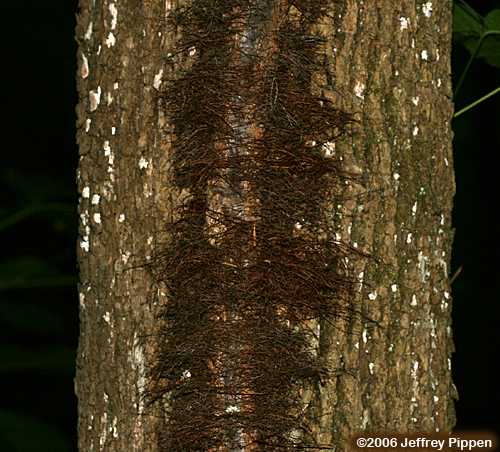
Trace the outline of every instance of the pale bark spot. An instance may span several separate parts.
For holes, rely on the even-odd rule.
[[[113,31],[116,27],[117,23],[117,16],[118,14],[117,9],[115,3],[110,3],[108,7],[112,17],[111,24],[111,28]]]
[[[93,28],[93,24],[92,21],[91,21],[88,26],[86,32],[84,36],[85,40],[90,40],[92,35]]]
[[[95,111],[98,107],[100,102],[101,92],[101,88],[99,85],[96,91],[92,90],[89,93],[90,106],[90,110],[91,112]]]
[[[354,89],[355,94],[358,98],[363,99],[364,99],[364,95],[365,85],[361,82],[358,81],[355,86]]]
[[[88,60],[84,53],[83,52],[81,53],[82,59],[81,72],[81,76],[84,80],[85,79],[88,77],[89,73],[89,67]]]
[[[108,36],[106,40],[106,44],[108,48],[109,48],[115,45],[116,43],[116,39],[112,32],[109,32]]]
[[[149,163],[144,157],[141,157],[140,161],[139,159],[139,168],[142,169],[147,169],[149,164]]]
[[[422,11],[425,17],[429,18],[432,14],[433,8],[432,2],[428,1],[422,7]]]

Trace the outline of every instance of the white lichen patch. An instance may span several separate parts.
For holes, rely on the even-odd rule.
[[[428,1],[422,5],[422,11],[425,17],[430,18],[432,14],[433,8],[432,2]]]
[[[398,284],[392,284],[391,287],[391,291],[394,293],[396,293],[398,288],[397,285]]]
[[[373,301],[374,300],[377,298],[377,292],[375,291],[373,292],[372,292],[368,294],[368,298]]]
[[[96,224],[101,224],[101,214],[99,213],[94,213],[93,218],[93,219]]]
[[[189,56],[194,56],[197,52],[197,51],[196,47],[193,46],[189,48],[188,51]]]
[[[88,213],[87,211],[84,213],[80,214],[80,218],[83,226],[86,226],[88,221]]]
[[[115,45],[116,43],[116,39],[113,33],[111,32],[109,32],[108,36],[105,43],[108,48],[109,48]]]
[[[144,410],[144,394],[146,387],[146,364],[145,355],[142,347],[135,332],[134,335],[134,339],[132,357],[132,362],[136,370],[137,375],[136,382],[137,380],[138,398],[138,410],[139,414],[142,414]]]
[[[106,96],[107,105],[110,106],[113,101],[114,100],[112,95],[111,92],[108,92]]]
[[[89,92],[90,110],[91,112],[95,111],[98,107],[100,103],[101,93],[101,88],[102,87],[98,86],[96,91],[92,90]]]
[[[417,126],[415,126],[412,132],[413,136],[417,136],[419,132],[419,127]]]
[[[85,236],[81,242],[80,240],[80,246],[85,252],[89,252],[90,247],[89,240],[87,236]]]
[[[364,94],[365,86],[362,82],[358,81],[355,86],[354,88],[354,92],[357,97],[361,99],[364,99]]]
[[[115,29],[117,25],[117,21],[118,13],[115,3],[110,3],[108,7],[109,10],[111,15],[111,29],[113,30]]]
[[[409,233],[407,234],[406,243],[409,244],[412,242],[412,233]]]
[[[412,207],[412,215],[415,216],[417,212],[417,209],[418,201],[415,201],[415,202]]]
[[[89,117],[87,120],[86,118],[85,127],[85,132],[88,132],[90,130],[91,120]]]
[[[90,196],[90,188],[89,186],[85,186],[82,191],[82,197],[85,198],[89,198]]]
[[[126,251],[122,253],[121,258],[123,263],[126,265],[131,255],[131,252],[127,251]]]
[[[369,423],[370,419],[369,413],[368,409],[364,409],[363,412],[363,414],[361,420],[361,430],[366,430],[367,427]]]
[[[92,197],[91,204],[96,205],[98,205],[100,201],[100,195],[98,194],[94,194]]]
[[[121,223],[123,223],[125,220],[125,213],[124,215],[123,213],[119,215],[118,221]]]
[[[116,438],[118,438],[117,422],[117,417],[114,417],[111,428],[113,437]]]
[[[425,50],[422,50],[420,56],[421,54],[421,59],[427,61],[428,59],[428,54],[427,50],[423,49]]]
[[[99,443],[101,447],[101,451],[103,449],[106,442],[107,434],[107,414],[105,411],[101,417],[101,424],[104,425],[104,426],[99,437]]]
[[[240,408],[238,406],[234,405],[230,405],[225,409],[226,413],[232,414],[230,413],[235,413],[240,412]]]
[[[417,306],[418,302],[417,304],[417,299],[415,294],[413,294],[412,297],[410,305],[413,306]]]
[[[88,77],[89,73],[89,67],[88,60],[84,53],[83,52],[81,53],[82,59],[81,72],[81,76],[84,80],[85,79]]]
[[[400,30],[402,31],[408,29],[409,23],[409,22],[408,18],[402,16],[399,18],[400,26]]]
[[[110,312],[106,312],[102,317],[105,322],[109,324],[111,323],[111,316]]]
[[[141,157],[139,161],[139,167],[142,171],[142,169],[147,169],[149,164],[149,162],[143,157]]]
[[[367,331],[365,328],[362,333],[362,339],[364,344],[366,344],[368,340],[368,336]]]
[[[161,86],[163,73],[163,69],[160,69],[159,71],[154,77],[153,85],[156,90],[159,90],[160,86]]]
[[[93,29],[93,22],[91,21],[88,26],[84,36],[85,40],[90,40],[92,35]]]
[[[113,86],[113,89],[116,90],[119,88],[119,83],[117,82],[115,82]]]
[[[372,362],[370,362],[369,365],[368,364],[370,374],[373,375],[374,373],[375,364]]]
[[[398,173],[394,173],[393,175],[393,179],[397,181],[400,179],[400,174]]]
[[[430,272],[427,269],[427,267],[428,257],[424,255],[422,251],[419,251],[418,256],[418,269],[420,270],[421,282],[425,282],[426,277],[430,276]]]
[[[419,97],[417,96],[411,98],[412,103],[416,106],[418,106],[419,102]]]
[[[335,143],[333,142],[325,142],[323,145],[323,149],[325,157],[331,157],[335,152]]]

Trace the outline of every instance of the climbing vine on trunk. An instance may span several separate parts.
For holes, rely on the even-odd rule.
[[[326,1],[195,0],[188,6],[177,7],[169,13],[169,26],[178,32],[175,52],[185,55],[188,67],[167,83],[160,98],[172,126],[172,172],[182,198],[173,221],[166,226],[170,237],[152,261],[151,269],[157,280],[167,286],[169,300],[162,312],[161,346],[152,374],[155,383],[151,392],[152,400],[164,399],[168,406],[161,450],[286,450],[303,447],[317,447],[304,413],[308,391],[329,377],[330,370],[318,359],[320,321],[351,313],[347,295],[352,285],[344,269],[344,258],[351,252],[336,239],[331,221],[333,207],[340,203],[341,183],[347,178],[335,153],[335,144],[354,120],[350,114],[339,110],[322,94],[314,75],[323,65],[322,55],[325,38],[318,30],[326,14]]]

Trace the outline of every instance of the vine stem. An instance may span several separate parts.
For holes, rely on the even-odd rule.
[[[495,89],[489,93],[477,100],[462,109],[455,113],[453,117],[455,118],[459,116],[469,110],[478,105],[489,98],[500,92],[500,86]]]

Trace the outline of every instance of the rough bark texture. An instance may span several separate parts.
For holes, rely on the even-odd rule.
[[[335,153],[343,158],[347,169],[360,174],[359,181],[345,184],[346,202],[337,208],[335,219],[341,239],[370,257],[348,261],[351,273],[360,282],[351,302],[360,315],[321,325],[320,352],[326,366],[334,371],[334,377],[325,380],[308,403],[318,442],[344,451],[352,434],[359,431],[447,431],[454,425],[453,392],[450,367],[452,344],[448,272],[452,237],[451,211],[454,188],[450,122],[452,112],[450,70],[451,2],[428,2],[411,0],[370,2],[343,0],[332,2],[331,20],[323,32],[328,38],[326,53],[328,71],[316,74],[319,87],[340,109],[355,113],[359,122],[348,139],[336,144]],[[157,311],[168,301],[144,267],[164,238],[163,229],[177,203],[169,169],[170,150],[165,117],[159,107],[157,90],[187,62],[170,53],[175,36],[166,29],[165,18],[172,6],[169,0],[119,1],[81,0],[76,39],[80,42],[78,84],[81,101],[77,109],[81,160],[78,175],[81,221],[79,242],[81,329],[76,386],[79,403],[79,446],[81,451],[157,451],[160,407],[146,407],[144,397],[149,387],[148,371],[156,354]]]
[[[334,89],[332,96],[342,108],[358,113],[359,125],[350,142],[338,145],[338,152],[351,164],[361,169],[362,184],[345,187],[353,201],[346,202],[339,217],[342,238],[370,255],[369,259],[352,263],[352,271],[362,282],[354,302],[365,316],[379,322],[376,328],[359,321],[324,327],[322,337],[323,355],[331,367],[346,369],[336,380],[329,381],[318,397],[323,421],[320,428],[323,442],[343,445],[354,430],[405,432],[420,431],[448,431],[455,423],[453,403],[455,389],[451,381],[451,305],[448,275],[452,239],[451,214],[454,187],[450,121],[452,113],[450,69],[451,2],[402,1],[396,4],[390,1],[378,2],[347,1],[337,2],[331,35],[329,76]]]

